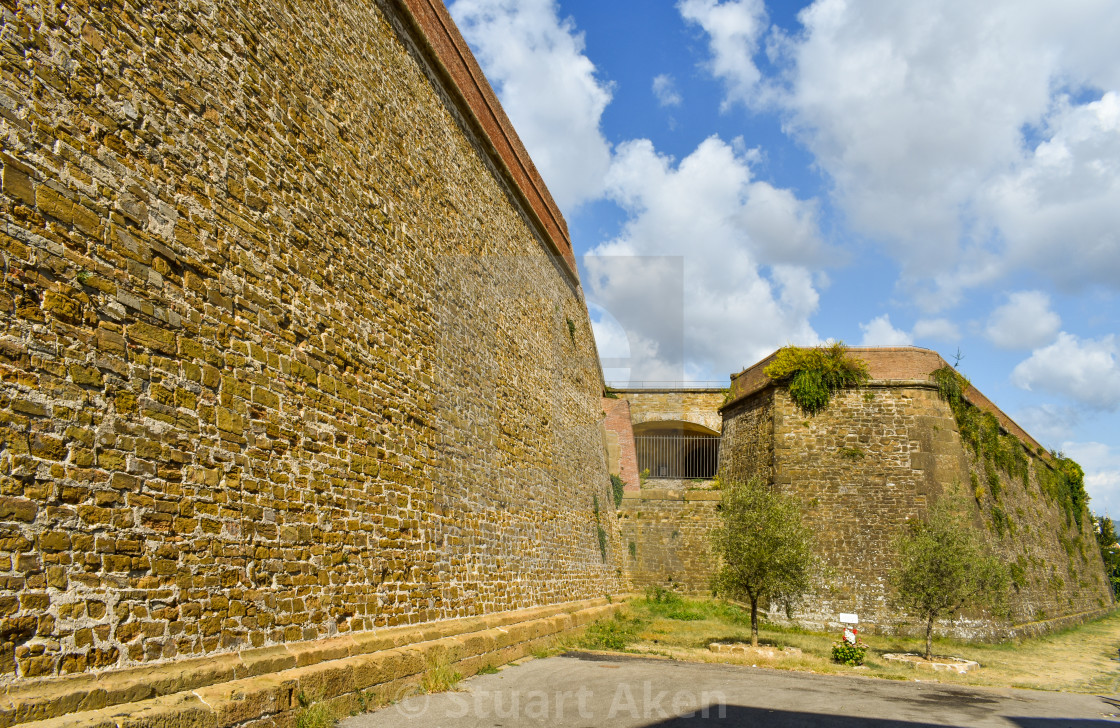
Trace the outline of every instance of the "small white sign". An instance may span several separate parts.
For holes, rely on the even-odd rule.
[[[841,613],[839,616],[839,621],[844,624],[858,624],[858,615],[851,613]]]

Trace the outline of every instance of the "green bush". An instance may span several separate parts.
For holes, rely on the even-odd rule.
[[[675,592],[659,585],[654,585],[646,588],[645,593],[646,601],[651,604],[679,605],[683,599]]]
[[[1052,454],[1051,468],[1039,468],[1039,480],[1043,491],[1063,508],[1067,525],[1074,520],[1080,530],[1089,499],[1084,487],[1084,474],[1080,465],[1062,453]]]
[[[996,470],[989,468],[986,473],[986,477],[989,489],[994,499],[999,501],[1000,494],[1002,489],[1002,485]]]
[[[991,511],[992,522],[998,537],[1002,539],[1007,531],[1013,534],[1014,527],[1008,516],[999,506],[993,505]]]
[[[593,495],[593,512],[595,520],[597,538],[602,560],[605,564],[607,558],[608,535],[601,523],[601,519],[599,499],[597,495]]]
[[[674,592],[659,586],[654,586],[646,588],[646,606],[654,616],[683,621],[695,621],[707,618],[702,603],[684,599]]]
[[[1106,516],[1093,516],[1094,528],[1099,548],[1111,588],[1116,596],[1120,597],[1120,549],[1117,545],[1117,535],[1113,521]]]
[[[422,675],[420,689],[425,693],[431,693],[442,692],[454,689],[463,677],[461,673],[454,669],[450,654],[440,651],[429,658],[426,672]]]
[[[859,640],[855,645],[843,640],[833,644],[832,651],[832,659],[837,662],[850,666],[858,666],[863,664],[867,649],[867,645]]]
[[[633,642],[637,640],[637,635],[643,625],[642,619],[616,614],[613,619],[601,621],[590,625],[578,642],[579,646],[586,649],[615,650],[624,650]]]
[[[829,346],[815,347],[786,346],[779,350],[764,372],[771,380],[787,385],[791,397],[801,409],[810,414],[816,414],[826,407],[837,390],[862,384],[870,377],[866,362],[848,354],[842,342],[836,342]]]

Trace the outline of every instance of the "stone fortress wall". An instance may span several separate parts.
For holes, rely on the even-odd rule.
[[[626,491],[639,491],[641,486],[640,474],[637,465],[637,457],[631,418],[630,404],[626,399],[615,397],[605,397],[601,400],[605,415],[604,426],[608,452],[608,472],[621,477]]]
[[[769,358],[733,378],[732,399],[723,409],[725,421],[719,472],[725,481],[760,476],[801,500],[820,552],[833,573],[826,585],[806,600],[794,616],[802,622],[821,625],[832,623],[840,612],[858,612],[861,621],[885,630],[902,626],[901,618],[888,602],[887,574],[894,562],[892,540],[907,520],[921,517],[935,499],[947,493],[971,504],[974,526],[990,531],[997,549],[1014,569],[1011,622],[991,620],[984,615],[967,615],[953,628],[958,635],[1032,633],[1080,620],[1111,606],[1112,598],[1088,517],[1079,526],[1045,490],[1039,480],[1051,466],[1036,442],[972,387],[966,395],[973,404],[996,415],[1005,429],[1019,437],[1030,465],[1028,483],[999,471],[998,498],[988,488],[976,493],[972,472],[986,473],[974,452],[963,443],[949,404],[942,400],[928,374],[947,364],[933,351],[910,347],[893,349],[850,348],[850,353],[868,362],[872,379],[865,387],[838,392],[825,410],[811,417],[802,412],[783,387],[775,387],[760,376]]]
[[[653,586],[660,586],[694,594],[706,594],[711,592],[711,581],[716,565],[710,551],[710,533],[719,523],[719,491],[708,489],[666,489],[654,487],[626,493],[617,515],[628,568],[628,575],[635,590],[641,591]]]
[[[617,394],[629,402],[632,425],[640,425],[661,422],[683,422],[697,425],[718,434],[722,425],[722,419],[718,411],[726,396],[726,389],[659,390],[655,389],[618,389]]]
[[[950,630],[963,637],[1038,633],[1087,618],[1113,605],[1089,519],[1079,525],[1042,485],[1051,461],[1036,441],[972,386],[966,392],[967,400],[996,417],[1004,431],[1018,438],[1029,467],[1026,482],[994,469],[999,482],[993,490],[981,458],[963,442],[950,406],[941,399],[929,373],[947,364],[935,352],[911,347],[849,349],[868,363],[872,380],[864,387],[838,392],[824,412],[809,416],[763,374],[772,356],[734,376],[728,402],[706,402],[722,418],[719,473],[724,482],[760,477],[797,496],[831,575],[796,610],[794,620],[819,627],[834,626],[839,612],[856,612],[866,628],[885,630],[907,629],[909,625],[890,603],[886,578],[895,558],[892,540],[908,520],[921,517],[935,499],[947,493],[971,505],[974,527],[986,529],[1013,572],[1010,620],[994,620],[983,614],[964,615]],[[708,533],[718,524],[718,493],[706,489],[706,483],[648,481],[640,492],[627,493],[619,515],[632,583],[639,588],[658,585],[707,594],[714,566]],[[647,396],[631,409],[658,413],[657,400]],[[674,414],[633,417],[633,423],[687,418]],[[777,609],[771,617],[782,621],[785,611]]]
[[[694,593],[709,592],[713,564],[709,551],[709,533],[718,522],[719,493],[709,490],[712,481],[649,478],[643,486],[627,481],[627,491],[618,513],[629,578],[635,589],[641,590],[651,586],[668,586]],[[622,442],[633,442],[634,427],[684,424],[697,425],[716,434],[721,431],[723,421],[718,409],[728,393],[722,389],[619,389],[615,392],[631,414],[628,420],[608,419],[607,425]]]
[[[442,5],[425,0],[297,4],[226,0],[166,4],[98,3],[34,4],[5,0],[0,53],[0,129],[3,189],[0,222],[0,676],[24,679],[185,658],[595,597],[623,589],[624,554],[613,515],[601,427],[602,375],[562,219]]]
[[[170,5],[80,2],[44,5],[4,0],[0,65],[0,680],[34,686],[37,679],[227,654],[268,671],[271,645],[293,666],[311,641],[328,662],[376,630],[458,619],[475,630],[478,615],[587,600],[669,578],[700,592],[710,568],[700,552],[714,518],[715,493],[690,490],[628,493],[616,520],[609,488],[610,452],[600,368],[564,222],[447,13],[436,0],[402,0],[316,5],[220,0]],[[851,608],[886,620],[881,588],[889,527],[924,511],[931,497],[967,481],[973,457],[959,442],[951,415],[927,382],[926,355],[902,349],[878,357],[870,387],[845,393],[807,425],[780,388],[751,386],[765,362],[733,379],[733,401],[718,415],[724,392],[627,394],[632,422],[683,421],[723,434],[721,467],[729,478],[759,474],[800,494],[845,577],[819,596],[811,620]],[[1022,570],[1014,621],[1026,630],[1082,617],[1111,603],[1090,532],[1069,526],[1036,482],[1046,460],[1032,454],[1032,481],[1003,484],[1001,505],[1013,527],[999,545]],[[562,631],[612,607],[605,602],[533,617],[557,622],[526,629],[520,644]],[[981,528],[993,522],[993,503],[982,502],[975,517]],[[1006,429],[1037,445],[1000,413]]]

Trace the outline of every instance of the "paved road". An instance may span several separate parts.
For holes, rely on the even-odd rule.
[[[459,692],[413,697],[376,712],[343,720],[341,728],[445,728],[486,728],[519,726],[700,728],[710,726],[756,726],[834,728],[920,728],[924,726],[1017,726],[1021,728],[1091,728],[1117,725],[1120,704],[1095,696],[1010,689],[987,689],[777,671],[731,665],[700,664],[639,658],[568,655],[508,667],[497,674],[477,676],[462,683]]]

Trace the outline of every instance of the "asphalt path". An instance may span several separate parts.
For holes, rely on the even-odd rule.
[[[380,711],[344,719],[341,728],[486,728],[524,726],[587,728],[594,726],[697,728],[711,726],[756,726],[834,728],[920,728],[924,726],[1017,726],[1021,728],[1088,728],[1118,725],[1120,702],[1099,696],[1002,688],[972,688],[917,681],[904,682],[850,676],[820,675],[728,665],[572,653],[564,656],[530,661],[463,681],[455,692],[407,697]]]

